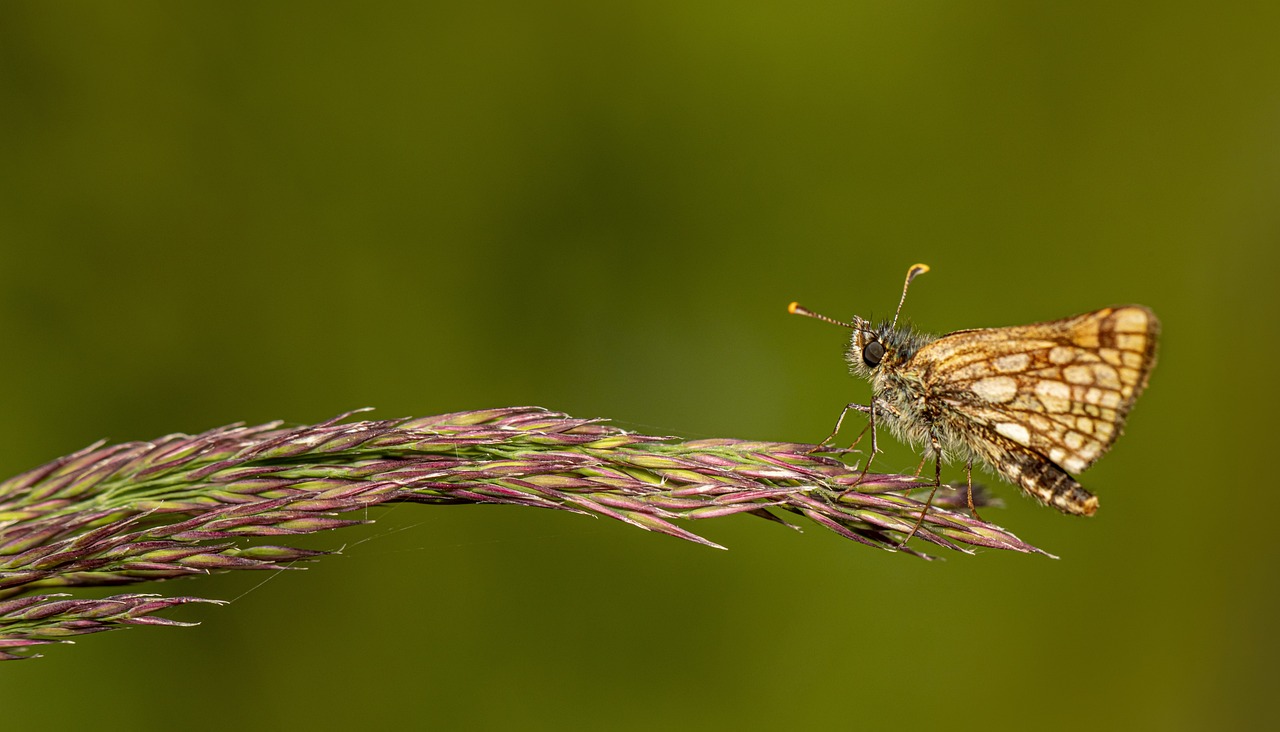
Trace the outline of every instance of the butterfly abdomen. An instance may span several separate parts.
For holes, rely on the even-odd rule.
[[[998,462],[994,462],[997,471],[1032,497],[1065,513],[1090,516],[1096,512],[1098,505],[1097,497],[1085,489],[1059,466],[1039,455],[1020,449],[1011,449],[998,456]]]

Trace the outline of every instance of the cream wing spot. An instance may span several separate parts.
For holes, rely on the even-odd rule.
[[[1063,377],[1070,383],[1082,385],[1093,384],[1093,376],[1092,369],[1088,366],[1078,364],[1069,366],[1063,369]]]
[[[993,403],[1004,403],[1013,399],[1017,394],[1018,389],[1016,380],[1008,376],[994,376],[981,379],[973,383],[970,388],[977,395],[986,401]]]
[[[1024,446],[1030,445],[1030,434],[1028,430],[1024,425],[1008,422],[1002,422],[995,425],[996,432]]]
[[[990,369],[988,364],[984,362],[976,362],[956,369],[951,378],[959,380],[977,379],[989,373]]]
[[[1064,460],[1061,464],[1064,469],[1071,473],[1078,473],[1083,471],[1087,465],[1086,460],[1076,456],[1072,456]]]
[[[1075,354],[1075,350],[1071,348],[1062,346],[1056,346],[1050,350],[1048,356],[1051,363],[1058,365],[1069,363],[1074,360]]]
[[[1130,307],[1118,310],[1113,314],[1114,330],[1119,333],[1146,333],[1149,329],[1149,316],[1145,310]]]
[[[1066,384],[1058,381],[1043,380],[1036,383],[1035,393],[1047,411],[1053,413],[1061,413],[1069,410],[1071,402],[1071,390]]]
[[[1025,353],[1020,353],[1010,354],[996,358],[991,362],[996,371],[1007,373],[1024,371],[1030,362],[1030,355]]]
[[[1045,433],[1051,433],[1054,429],[1053,423],[1047,418],[1040,414],[1032,412],[1025,415],[1025,419],[1031,426],[1035,430]]]
[[[1137,334],[1126,334],[1122,333],[1116,335],[1115,340],[1117,346],[1125,351],[1142,352],[1146,347],[1146,343],[1147,339],[1145,335]]]
[[[1118,374],[1116,370],[1110,366],[1105,364],[1098,364],[1093,367],[1094,374],[1097,382],[1100,386],[1112,389],[1118,389],[1122,385]]]
[[[1071,431],[1065,435],[1064,442],[1070,450],[1077,450],[1084,444],[1084,436],[1077,432]]]

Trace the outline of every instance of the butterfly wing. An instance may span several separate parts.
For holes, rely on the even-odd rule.
[[[1066,474],[1083,472],[1105,453],[1120,433],[1132,405],[1146,385],[1155,360],[1159,323],[1151,311],[1138,305],[1103,309],[1060,320],[1023,326],[961,331],[943,336],[922,347],[912,358],[934,403],[947,413],[941,422],[959,433],[956,438],[976,451],[1006,477],[1038,497],[1067,511],[1057,498],[1080,487]],[[1046,460],[1061,476],[1035,465]],[[1044,474],[1029,480],[1028,471]],[[1083,509],[1069,512],[1092,513]]]

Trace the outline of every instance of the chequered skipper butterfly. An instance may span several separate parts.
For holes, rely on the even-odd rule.
[[[856,315],[850,323],[833,320],[792,302],[788,311],[850,328],[853,336],[846,357],[853,373],[870,381],[874,392],[870,404],[848,404],[841,413],[834,432],[823,444],[833,439],[849,410],[866,413],[873,444],[863,472],[876,454],[876,425],[883,422],[900,438],[923,447],[934,459],[934,491],[939,487],[942,457],[964,460],[969,476],[969,509],[975,513],[972,497],[972,466],[982,462],[1033,497],[1067,514],[1092,515],[1097,510],[1098,499],[1069,475],[1089,468],[1115,441],[1136,398],[1145,387],[1155,362],[1159,322],[1149,309],[1134,305],[1111,307],[1059,320],[1012,327],[963,330],[938,337],[896,326],[910,281],[930,268],[919,263],[909,269],[894,319],[874,326]]]

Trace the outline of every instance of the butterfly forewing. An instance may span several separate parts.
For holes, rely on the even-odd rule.
[[[956,436],[979,451],[997,469],[1032,492],[1025,475],[1028,453],[1039,455],[1073,474],[1083,471],[1096,461],[1117,438],[1132,404],[1145,386],[1154,361],[1159,322],[1149,310],[1138,305],[1104,309],[1057,321],[1015,327],[959,331],[934,340],[915,353],[911,363],[919,370],[924,385],[945,415],[944,424],[966,434]]]

